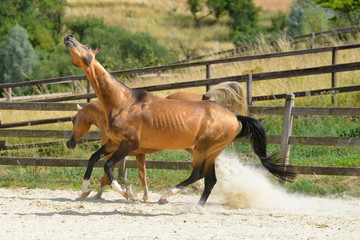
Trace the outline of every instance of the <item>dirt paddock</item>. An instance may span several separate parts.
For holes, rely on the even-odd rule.
[[[307,197],[286,193],[279,188],[259,173],[247,169],[239,165],[234,166],[225,161],[226,168],[216,168],[218,181],[204,208],[198,208],[196,204],[200,197],[198,194],[178,194],[169,199],[170,203],[166,205],[157,205],[160,194],[150,192],[150,198],[148,202],[126,200],[110,189],[103,194],[103,199],[97,200],[90,198],[96,193],[91,193],[89,198],[84,201],[77,199],[81,191],[37,189],[16,189],[0,188],[0,239],[115,239],[257,239],[360,239],[360,200],[351,198],[333,199]]]

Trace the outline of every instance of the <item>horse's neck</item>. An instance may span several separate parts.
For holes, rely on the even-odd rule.
[[[104,131],[105,129],[106,118],[104,112],[100,103],[95,102],[91,102],[90,105],[86,105],[83,109],[84,116],[86,116],[88,122],[92,125],[94,125],[98,127],[100,131]]]
[[[121,109],[125,107],[127,102],[133,98],[132,90],[127,87],[118,81],[113,77],[95,60],[88,69],[84,71],[98,98],[101,104],[106,115],[108,115],[111,109]]]

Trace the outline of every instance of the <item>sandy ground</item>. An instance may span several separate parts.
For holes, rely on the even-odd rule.
[[[261,239],[360,239],[360,199],[342,199],[306,198],[302,196],[286,193],[273,183],[269,182],[261,174],[238,165],[227,168],[217,169],[218,183],[204,208],[199,208],[195,205],[199,199],[199,194],[179,194],[172,197],[168,205],[158,205],[159,194],[150,192],[150,198],[148,202],[126,200],[117,193],[111,190],[104,192],[103,199],[97,200],[91,198],[95,193],[91,194],[89,198],[84,201],[78,199],[80,191],[37,189],[12,189],[0,188],[0,239],[109,239]],[[235,171],[237,175],[230,180],[231,171]]]

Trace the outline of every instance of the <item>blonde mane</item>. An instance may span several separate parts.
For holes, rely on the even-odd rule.
[[[224,106],[237,113],[241,115],[248,115],[248,108],[246,100],[246,92],[241,84],[237,82],[223,82],[216,85],[211,88],[208,92],[204,94],[204,96],[213,100],[219,104]]]

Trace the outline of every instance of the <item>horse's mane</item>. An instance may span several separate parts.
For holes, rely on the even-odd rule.
[[[203,95],[208,98],[213,98],[217,103],[226,107],[233,111],[234,111],[241,115],[247,115],[248,113],[248,109],[246,99],[246,93],[244,89],[240,83],[236,82],[223,82],[219,84],[218,84],[211,88],[208,92]]]

